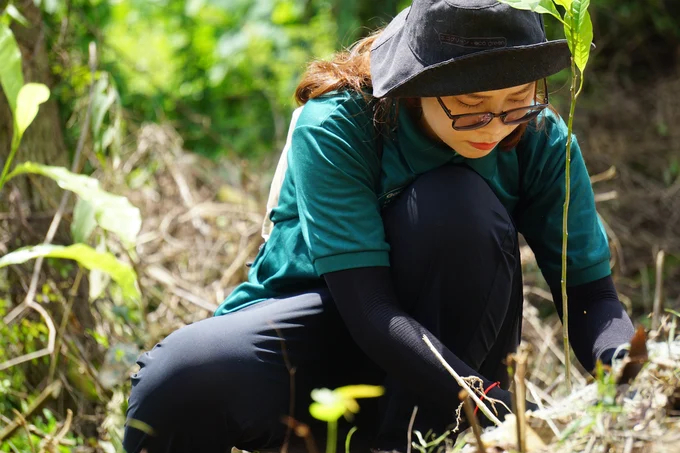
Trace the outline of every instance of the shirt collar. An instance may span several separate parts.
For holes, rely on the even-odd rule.
[[[434,140],[425,134],[418,125],[414,122],[405,106],[400,106],[398,121],[398,145],[410,169],[416,174],[421,174],[447,163],[464,163],[468,165],[488,181],[496,175],[498,148],[494,148],[489,154],[481,158],[475,159],[464,158],[445,144]]]

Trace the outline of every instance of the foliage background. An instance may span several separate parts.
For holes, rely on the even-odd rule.
[[[263,203],[294,104],[292,93],[308,60],[327,57],[383,24],[410,2],[401,0],[22,0],[11,3],[28,19],[29,27],[13,22],[24,60],[26,79],[48,84],[53,99],[41,112],[20,152],[23,159],[70,167],[79,139],[86,137],[82,172],[98,177],[107,188],[125,195],[141,209],[145,224],[133,254],[102,233],[93,240],[136,265],[144,298],[141,305],[124,300],[114,287],[92,295],[92,286],[102,285],[94,274],[82,279],[74,262],[51,260],[43,273],[37,300],[46,305],[58,326],[65,319],[64,341],[57,353],[0,372],[0,429],[26,410],[53,379],[65,386],[59,397],[41,404],[27,419],[33,428],[0,440],[0,451],[37,451],[48,436],[68,427],[57,447],[62,451],[116,451],[129,385],[125,377],[138,351],[147,349],[175,327],[204,317],[244,275],[242,265],[256,250]],[[584,94],[579,100],[575,128],[592,174],[616,167],[616,177],[594,185],[603,200],[598,207],[609,228],[614,250],[614,270],[621,297],[636,321],[647,326],[657,279],[654,258],[658,250],[666,250],[662,291],[667,307],[680,308],[680,133],[674,125],[680,122],[680,3],[674,0],[635,2],[601,0],[591,6],[597,47],[589,63]],[[0,254],[41,241],[57,205],[49,200],[52,187],[30,178],[25,185],[14,185],[0,194]],[[0,362],[44,347],[49,332],[39,317],[31,314],[0,328]],[[0,272],[0,317],[22,300],[29,266],[14,266]],[[551,100],[564,116],[568,99],[567,71],[550,78]],[[183,212],[172,210],[177,206],[205,208],[187,224],[173,220]],[[188,250],[217,250],[202,264],[183,254]],[[543,285],[534,268],[527,266],[527,286],[540,289]],[[98,61],[93,74],[88,66],[88,45],[96,42]],[[547,21],[550,38],[561,38],[561,28]],[[546,318],[553,313],[551,306],[536,302]],[[47,373],[56,356],[61,356],[56,374]],[[73,243],[67,226],[58,240]],[[74,412],[73,421],[66,424],[68,409]],[[85,131],[88,108],[93,118]]]

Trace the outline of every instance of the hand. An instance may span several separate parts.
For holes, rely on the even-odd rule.
[[[497,387],[491,390],[482,401],[486,403],[489,408],[500,421],[503,422],[506,415],[511,413],[512,405],[512,393],[506,390]],[[480,411],[478,411],[478,416],[480,424],[483,427],[493,426],[495,424],[490,420]],[[526,401],[525,406],[527,411],[535,411],[539,409],[538,405],[530,401]],[[495,405],[495,412],[486,400],[489,398],[499,400],[505,404],[505,406],[497,402]]]

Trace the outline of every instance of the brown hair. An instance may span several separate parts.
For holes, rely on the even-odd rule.
[[[368,92],[372,87],[370,71],[370,50],[373,44],[383,30],[382,27],[366,37],[359,40],[347,50],[336,53],[330,61],[318,60],[310,62],[295,92],[295,99],[301,106],[311,99],[316,98],[332,91],[351,90],[361,93],[374,107],[373,123],[379,131],[384,131],[383,126],[387,126],[389,132],[394,129],[401,100],[411,114],[417,117],[422,113],[419,98],[408,98],[396,99],[387,97],[378,99],[372,97]],[[529,123],[522,123],[498,145],[503,150],[509,150],[515,147],[521,139]],[[556,111],[550,106],[551,110]]]

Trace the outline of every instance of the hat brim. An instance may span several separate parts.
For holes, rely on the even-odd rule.
[[[404,31],[404,24],[408,13],[405,9],[395,18],[383,32],[386,36],[378,40],[371,52],[371,73],[374,97],[422,97],[451,96],[460,94],[495,90],[522,85],[547,77],[571,66],[571,54],[566,40],[556,40],[523,46],[487,50],[428,66],[416,57],[408,44]]]

